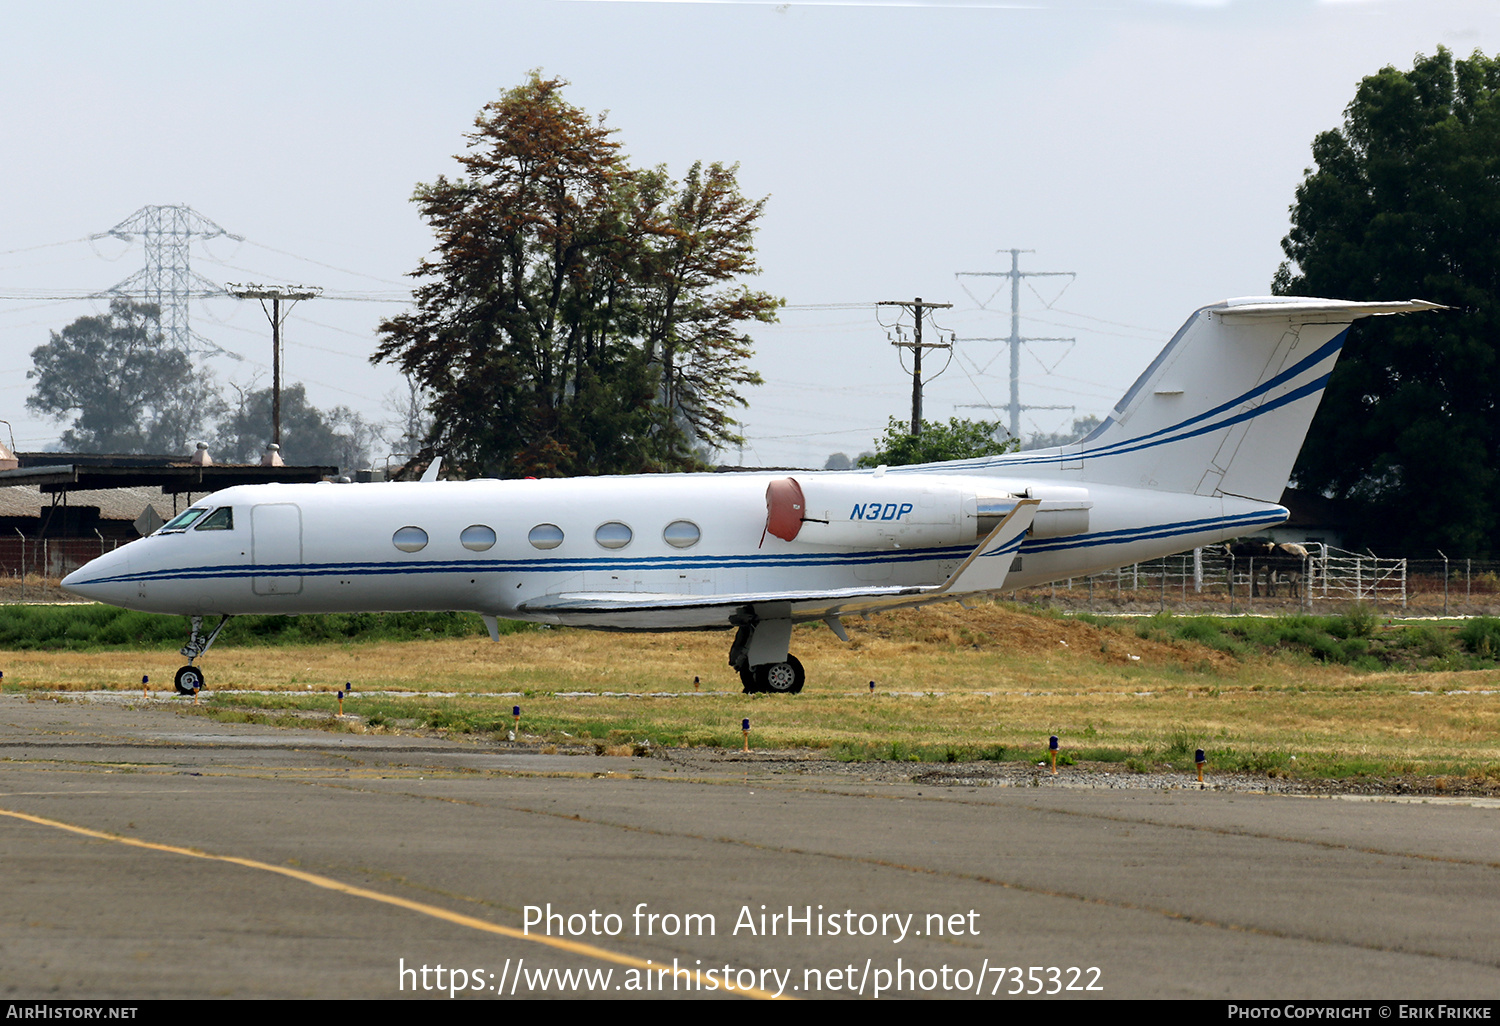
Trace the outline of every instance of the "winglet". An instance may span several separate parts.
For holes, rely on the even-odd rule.
[[[425,470],[420,479],[421,482],[430,482],[437,481],[441,466],[442,461],[441,457],[435,457]]]
[[[956,594],[1002,590],[1014,556],[1031,526],[1039,505],[1038,499],[1023,499],[1016,506],[979,546],[965,560],[938,590],[943,593]]]

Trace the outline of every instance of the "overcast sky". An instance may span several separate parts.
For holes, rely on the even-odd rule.
[[[1022,270],[1076,272],[1077,278],[1035,278],[1022,291],[1022,334],[1078,339],[1032,344],[1022,356],[1022,402],[1069,408],[1024,413],[1022,431],[1054,431],[1108,409],[1193,308],[1225,297],[1266,293],[1314,134],[1337,126],[1360,78],[1444,45],[1461,56],[1500,48],[1500,5],[1491,0],[1037,3],[1033,4],[600,2],[591,0],[434,3],[13,4],[0,48],[4,151],[0,182],[0,409],[22,450],[44,447],[66,427],[27,412],[29,352],[74,318],[106,307],[101,301],[25,298],[106,289],[142,267],[141,244],[90,239],[149,204],[186,204],[245,241],[218,238],[194,244],[192,270],[214,281],[305,282],[347,294],[397,295],[433,240],[409,200],[415,184],[449,173],[478,109],[536,69],[571,81],[566,99],[609,120],[633,162],[682,172],[695,160],[737,162],[746,194],[770,197],[758,242],[762,287],[788,301],[779,325],[757,327],[755,367],[766,380],[744,412],[746,465],[821,466],[830,452],[867,449],[892,415],[909,417],[910,384],[873,303],[916,297],[955,304],[937,322],[963,339],[1009,334],[1009,294],[989,298],[999,280],[955,275],[1009,268],[1008,248],[1023,248]],[[320,406],[348,405],[371,420],[389,420],[399,375],[368,363],[376,325],[401,303],[327,298],[298,305],[287,324],[286,372]],[[1009,361],[1001,343],[960,342],[946,371],[927,380],[926,416],[1005,418]],[[207,361],[218,380],[269,385],[270,330],[257,304],[221,298],[193,304],[193,329],[242,358]]]

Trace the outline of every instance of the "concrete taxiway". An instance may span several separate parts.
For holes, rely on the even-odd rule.
[[[223,724],[160,701],[135,707],[0,697],[0,994],[7,998],[329,997],[450,999],[557,996],[846,996],[972,997],[1059,990],[1059,997],[1339,998],[1493,998],[1500,994],[1500,815],[1491,803],[1363,801],[1185,790],[1151,791],[897,783],[776,762],[550,755],[492,744]]]

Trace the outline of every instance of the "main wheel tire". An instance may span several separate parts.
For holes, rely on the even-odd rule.
[[[761,689],[754,672],[747,668],[739,671],[740,678],[742,683],[742,693],[747,694],[757,693]]]
[[[788,655],[786,662],[766,664],[756,668],[754,672],[760,690],[771,693],[782,694],[793,694],[800,693],[805,683],[805,674],[802,664],[795,656]]]
[[[180,667],[175,676],[174,685],[177,693],[183,695],[194,695],[205,686],[205,677],[200,669],[191,665]]]

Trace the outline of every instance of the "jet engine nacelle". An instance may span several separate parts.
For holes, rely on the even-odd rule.
[[[872,475],[787,478],[771,482],[767,490],[767,532],[784,540],[813,545],[860,547],[918,548],[974,543],[977,525],[977,503],[974,491],[917,475],[886,476]]]
[[[983,534],[992,529],[1014,505],[1014,497],[1039,499],[1040,503],[1029,533],[1030,538],[1043,539],[1088,533],[1090,511],[1093,505],[1087,487],[1046,484],[1028,484],[1017,482],[1009,494],[1011,498],[998,501],[981,498],[979,502],[980,528]],[[1006,486],[1004,482],[996,482],[1001,488]]]
[[[1028,495],[1035,487],[1006,492],[1004,485],[980,495],[972,479],[953,480],[925,474],[877,475],[865,476],[817,476],[777,479],[767,489],[767,533],[790,542],[856,548],[916,548],[971,544],[991,531],[1013,508],[1020,497],[1042,499],[1032,530],[1033,537],[1052,537],[1087,532],[1089,503],[1087,489],[1064,486],[1040,489],[1047,494]]]

